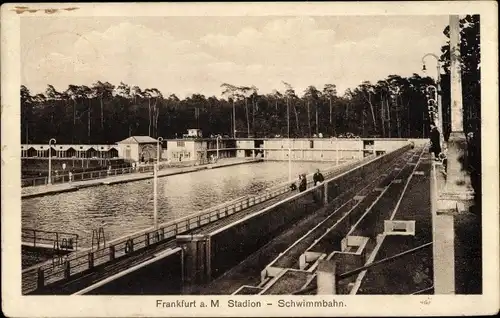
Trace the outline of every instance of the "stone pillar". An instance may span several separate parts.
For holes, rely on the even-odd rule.
[[[447,180],[443,195],[453,200],[456,199],[468,201],[473,194],[469,175],[467,171],[467,160],[466,156],[467,143],[463,128],[463,113],[462,88],[460,58],[460,37],[459,16],[454,15],[450,17],[450,55],[451,65],[450,69],[451,73],[451,133],[448,142],[448,151]]]
[[[451,64],[450,68],[451,82],[451,132],[447,144],[448,149],[447,160],[447,175],[445,184],[442,188],[436,178],[435,162],[431,179],[431,200],[433,215],[433,246],[434,278],[435,294],[455,294],[455,249],[454,214],[468,211],[473,198],[473,191],[471,186],[470,177],[467,171],[467,161],[466,154],[467,144],[463,126],[463,111],[460,50],[460,35],[459,16],[453,14],[450,18],[450,58]]]
[[[326,260],[320,260],[318,264],[317,271],[317,295],[332,295],[337,294],[336,289],[336,263],[332,261]]]
[[[183,270],[183,280],[185,283],[187,289],[198,284],[207,282],[211,280],[210,267],[210,250],[209,237],[205,237],[204,235],[179,235],[177,238],[177,245],[183,248],[184,253]]]

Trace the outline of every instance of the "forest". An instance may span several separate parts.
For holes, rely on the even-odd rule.
[[[59,144],[72,143],[105,144],[114,143],[133,135],[145,135],[167,138],[180,137],[189,128],[200,128],[205,136],[216,134],[233,136],[233,112],[235,116],[237,137],[272,137],[276,136],[311,137],[320,133],[324,136],[336,136],[355,135],[364,137],[415,138],[428,137],[430,121],[427,106],[426,86],[436,84],[434,79],[436,70],[430,69],[424,78],[415,73],[410,78],[393,74],[374,83],[366,81],[338,96],[335,83],[325,83],[323,87],[310,86],[304,91],[296,91],[291,84],[284,82],[270,94],[261,94],[256,86],[241,86],[236,83],[221,83],[220,97],[196,94],[180,100],[175,94],[162,92],[155,88],[142,88],[124,83],[112,83],[97,80],[93,85],[70,85],[63,91],[57,91],[52,85],[48,85],[44,93],[34,94],[23,84],[20,89],[21,105],[21,143],[46,143],[51,138],[56,138]],[[464,131],[480,132],[480,62],[479,17],[470,15],[461,20],[462,83],[464,100]],[[449,133],[450,121],[449,43],[441,48],[441,82],[445,137]],[[448,27],[442,32],[448,37]]]

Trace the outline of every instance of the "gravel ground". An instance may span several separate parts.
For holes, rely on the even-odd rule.
[[[432,286],[432,248],[425,248],[413,254],[404,256],[393,261],[368,270],[357,294],[410,294],[426,288]],[[422,161],[416,169],[426,172],[424,176],[414,175],[411,180],[397,212],[393,220],[416,220],[416,232],[414,237],[386,237],[379,251],[375,260],[379,260],[416,247],[432,241],[432,219],[430,207],[430,184],[429,179],[430,165],[429,161]]]

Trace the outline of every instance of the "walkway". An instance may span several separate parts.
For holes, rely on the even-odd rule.
[[[109,185],[137,181],[144,180],[153,178],[153,172],[147,172],[143,173],[139,172],[137,173],[132,173],[98,179],[89,180],[40,186],[26,187],[22,188],[22,198],[26,198],[76,191],[83,188],[105,185]],[[158,177],[162,177],[198,171],[208,169],[212,169],[250,163],[260,162],[264,159],[242,158],[228,158],[226,159],[221,159],[217,164],[212,164],[186,167],[170,168],[164,168],[158,172]]]

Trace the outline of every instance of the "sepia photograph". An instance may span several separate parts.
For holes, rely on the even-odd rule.
[[[498,62],[484,60],[484,15],[478,10],[415,15],[403,10],[396,14],[332,13],[289,11],[255,14],[186,13],[181,5],[174,14],[131,11],[127,14],[81,14],[85,7],[74,4],[51,6],[12,5],[2,8],[2,19],[8,15],[17,18],[18,74],[8,87],[16,97],[15,116],[7,117],[2,97],[2,170],[16,170],[13,178],[2,178],[2,233],[6,200],[19,211],[16,237],[8,243],[16,245],[18,285],[23,300],[42,296],[78,296],[73,301],[85,301],[90,296],[155,296],[147,306],[169,316],[168,309],[235,308],[278,314],[281,307],[292,311],[312,308],[329,311],[357,303],[346,295],[367,296],[394,295],[418,296],[485,295],[487,279],[498,280],[498,202],[485,211],[485,176],[498,186],[498,142],[494,105],[498,87],[488,86],[494,96],[485,102],[484,72],[498,68]],[[485,132],[485,119],[492,110],[494,126]],[[494,254],[485,253],[485,235]],[[189,298],[193,296],[228,296],[224,298]],[[17,132],[10,137],[5,122]],[[9,155],[3,150],[9,137]],[[487,256],[494,270],[485,267]],[[484,223],[492,224],[486,235]]]

